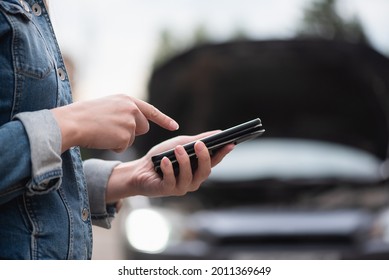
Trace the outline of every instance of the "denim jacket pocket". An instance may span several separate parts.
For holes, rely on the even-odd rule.
[[[42,79],[49,75],[54,68],[54,63],[48,47],[39,29],[34,22],[30,7],[26,1],[12,1],[8,2],[4,1],[0,1],[0,8],[8,20],[13,32],[13,40],[12,44],[15,69],[17,73],[26,75],[33,78]]]

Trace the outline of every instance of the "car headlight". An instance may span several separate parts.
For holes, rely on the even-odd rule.
[[[172,226],[166,217],[158,211],[151,208],[143,208],[141,209],[136,209],[130,212],[125,222],[125,227],[127,239],[131,246],[136,250],[149,253],[157,253],[163,251],[168,245],[172,230]]]

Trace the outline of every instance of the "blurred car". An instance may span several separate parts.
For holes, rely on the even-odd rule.
[[[145,259],[389,259],[389,186],[387,182],[389,167],[387,159],[389,139],[389,60],[368,46],[343,42],[308,40],[290,40],[286,41],[249,41],[201,46],[175,57],[156,70],[150,80],[149,101],[178,120],[181,125],[180,134],[192,134],[211,129],[222,129],[259,116],[266,131],[260,138],[238,145],[228,157],[214,169],[210,177],[199,190],[181,197],[149,198],[139,196],[128,199],[123,211],[122,231],[123,247],[128,258]],[[142,154],[159,141],[175,136],[153,126],[148,134],[137,139],[135,148]]]

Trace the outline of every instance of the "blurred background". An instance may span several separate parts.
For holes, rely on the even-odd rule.
[[[374,0],[370,1],[356,0],[323,1],[301,0],[277,0],[273,1],[257,0],[214,0],[210,1],[178,0],[155,1],[151,0],[137,1],[112,0],[109,6],[105,1],[75,0],[64,1],[50,0],[50,8],[56,31],[62,50],[73,61],[76,71],[77,88],[77,99],[93,98],[119,92],[124,92],[139,97],[146,97],[148,80],[153,67],[157,63],[176,53],[181,52],[195,45],[207,42],[224,42],[239,38],[245,38],[254,40],[263,39],[291,38],[303,33],[313,33],[329,39],[344,36],[356,41],[359,37],[359,29],[363,31],[363,35],[376,49],[385,54],[389,54],[389,34],[387,30],[389,19],[386,15],[389,8],[389,2],[385,0]]]
[[[71,75],[74,100],[84,100],[117,93],[125,93],[147,100],[177,119],[181,125],[180,133],[193,134],[209,129],[225,128],[259,116],[266,130],[264,137],[237,148],[228,160],[216,169],[200,191],[182,198],[151,199],[135,197],[128,200],[109,231],[94,227],[94,259],[157,258],[310,259],[366,258],[389,258],[389,231],[387,169],[389,90],[389,34],[388,0],[275,0],[210,0],[124,1],[50,0],[50,10],[57,36]],[[150,133],[137,139],[135,146],[122,154],[90,150],[83,150],[84,157],[130,160],[146,152],[153,145],[171,136],[152,126]]]

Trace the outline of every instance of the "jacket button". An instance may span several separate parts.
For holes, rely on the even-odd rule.
[[[37,3],[35,3],[32,7],[32,11],[35,16],[40,16],[42,14],[42,10],[40,5]]]
[[[83,221],[87,221],[89,217],[89,212],[87,208],[83,208],[81,217]]]
[[[57,71],[57,73],[61,81],[64,81],[66,78],[66,73],[63,68],[58,68]]]

